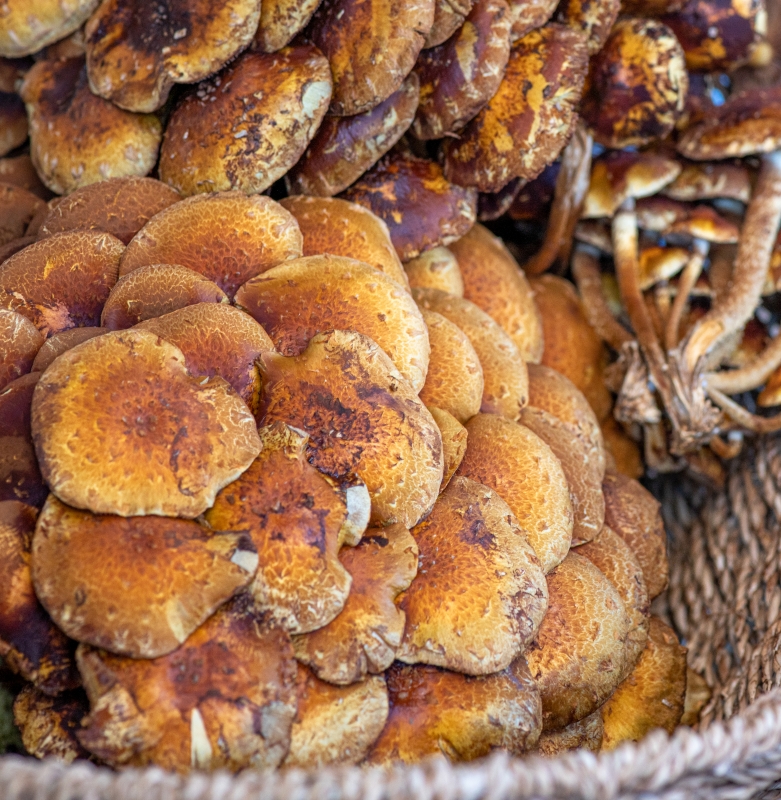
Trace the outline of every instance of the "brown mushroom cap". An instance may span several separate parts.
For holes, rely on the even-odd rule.
[[[512,41],[515,42],[530,32],[544,26],[552,17],[558,4],[556,0],[510,0],[510,9],[513,22],[512,31]]]
[[[154,216],[132,240],[122,258],[119,273],[121,277],[137,268],[155,264],[178,264],[200,273],[216,283],[231,299],[238,288],[250,278],[289,259],[300,257],[302,253],[302,236],[297,223],[292,215],[269,197],[256,195],[247,196],[240,192],[224,192],[211,195],[198,195],[177,203]]]
[[[466,454],[457,474],[475,480],[493,489],[509,505],[523,534],[534,550],[546,574],[561,562],[569,551],[573,529],[573,514],[568,483],[560,462],[546,443],[526,427],[492,414],[477,414],[467,424],[468,440]]]
[[[581,720],[574,722],[559,730],[553,731],[546,731],[541,734],[537,744],[536,752],[545,757],[552,758],[569,751],[578,750],[587,750],[593,752],[599,752],[601,748],[604,728],[601,709],[598,710]]]
[[[24,104],[16,92],[0,91],[0,156],[4,156],[27,141],[28,134],[28,122]]]
[[[397,603],[407,616],[403,640],[397,658],[406,663],[428,663],[472,675],[485,675],[504,669],[526,648],[535,636],[545,613],[547,598],[545,579],[539,562],[507,504],[490,488],[464,477],[455,477],[440,496],[430,515],[412,530],[420,551],[418,575],[407,590],[398,597]]]
[[[370,764],[387,764],[397,761],[416,763],[431,755],[444,755],[453,762],[468,761],[486,755],[496,748],[503,748],[515,754],[523,753],[535,745],[540,733],[541,714],[539,693],[522,658],[518,658],[507,670],[487,676],[471,677],[426,665],[409,666],[397,663],[386,673],[390,705],[389,720],[366,760]]]
[[[101,181],[78,189],[52,206],[40,226],[37,237],[44,238],[53,234],[73,230],[94,230],[110,233],[126,245],[153,216],[181,199],[179,193],[157,180],[141,177],[120,177]]]
[[[331,112],[338,115],[354,115],[370,110],[397,91],[406,77],[411,71],[433,23],[435,6],[434,0],[412,0],[403,4],[393,0],[323,0],[307,29],[307,37],[328,57],[334,81],[334,87]]]
[[[369,265],[353,259],[327,255],[320,255],[293,260],[267,271],[244,284],[236,294],[236,302],[257,320],[269,334],[276,347],[283,355],[294,356],[303,352],[312,336],[330,329],[355,330],[373,339],[388,355],[396,367],[417,393],[423,386],[428,368],[430,349],[426,325],[414,301],[404,287]]]
[[[432,161],[397,152],[382,159],[343,194],[345,198],[368,208],[387,223],[395,249],[402,261],[407,261],[436,246],[450,244],[465,234],[475,222],[477,194],[475,190],[453,185],[444,177],[441,166]]]
[[[305,28],[319,4],[321,0],[266,0],[261,3],[260,20],[257,31],[254,37],[254,46],[264,53],[272,53],[280,50],[292,42],[296,35]]]
[[[678,275],[690,259],[691,253],[687,248],[675,247],[652,246],[643,248],[639,254],[638,267],[638,283],[641,291],[648,290],[660,282],[674,277]]]
[[[30,245],[7,260],[0,267],[0,306],[16,311],[31,320],[45,337],[75,327],[93,327],[99,325],[101,311],[117,278],[120,257],[124,249],[122,243],[109,234],[85,231],[77,231],[56,235]]]
[[[28,0],[8,0],[3,9],[2,24],[0,24],[0,57],[16,58],[37,52],[47,45],[66,37],[86,21],[98,5],[99,0],[37,0],[32,7]]]
[[[307,457],[315,467],[334,478],[355,473],[365,482],[371,496],[373,524],[385,524],[395,521],[410,527],[432,508],[444,476],[441,435],[431,415],[379,346],[366,336],[352,331],[333,331],[313,337],[303,355],[291,358],[269,353],[261,354],[258,364],[263,378],[263,393],[260,415],[265,425],[281,420],[307,432],[311,438]]]
[[[705,706],[711,699],[712,692],[704,678],[689,667],[687,667],[686,674],[686,690],[684,704],[684,711],[679,724],[694,727],[699,723],[700,713]]]
[[[482,222],[496,220],[511,210],[518,194],[527,183],[519,178],[514,178],[498,192],[481,192],[478,196],[478,219]]]
[[[85,43],[91,91],[130,111],[151,112],[163,106],[174,83],[195,83],[216,72],[249,44],[256,32],[260,16],[260,0],[227,0],[217,6],[203,0],[168,0],[151,14],[144,0],[104,0],[85,28]]]
[[[737,243],[740,231],[737,224],[721,215],[709,205],[691,205],[666,197],[656,196],[639,200],[636,205],[639,227],[644,230],[655,231],[665,234],[679,234],[701,239],[713,243]]]
[[[29,153],[0,159],[0,181],[18,186],[27,190],[44,200],[51,198],[51,192],[41,181],[36,171]]]
[[[83,342],[106,333],[107,329],[99,327],[89,327],[87,328],[72,328],[53,335],[46,339],[36,356],[31,371],[36,372],[43,372],[61,354]]]
[[[442,435],[444,466],[444,471],[441,492],[445,489],[463,460],[467,446],[467,430],[452,414],[440,408],[429,405],[427,407],[435,421]]]
[[[0,309],[0,391],[17,378],[31,371],[36,355],[45,341],[34,325],[25,317],[13,311]]]
[[[218,75],[197,85],[177,106],[169,120],[161,150],[160,165],[161,179],[185,195],[234,189],[249,193],[263,192],[282,176],[299,160],[323,119],[331,97],[331,76],[326,58],[313,45],[299,44],[272,54],[248,51]]]
[[[418,75],[413,72],[406,77],[399,89],[369,111],[347,117],[330,115],[326,117],[301,158],[285,177],[289,192],[308,195],[331,196],[342,192],[357,180],[394,146],[411,125],[418,106],[420,90]]]
[[[286,198],[279,203],[295,217],[303,237],[303,256],[313,256],[326,253],[358,260],[370,265],[405,287],[409,286],[405,271],[393,246],[387,224],[365,207],[337,198],[322,198],[299,195]]]
[[[297,676],[297,709],[291,732],[290,750],[281,766],[288,767],[314,768],[329,764],[356,764],[363,760],[371,746],[379,736],[387,720],[389,707],[388,693],[384,678],[380,676],[372,676],[350,686],[333,686],[319,679],[306,667],[299,664]]]
[[[638,479],[643,475],[645,468],[638,444],[628,435],[613,417],[609,416],[601,423],[601,427],[606,453],[606,464],[609,470],[619,473],[629,478]]]
[[[680,201],[692,201],[719,198],[733,199],[743,203],[748,203],[751,195],[751,179],[748,169],[743,165],[717,162],[713,163],[686,163],[676,179],[662,190],[664,195]]]
[[[11,184],[0,183],[0,244],[5,245],[25,236],[28,227],[33,219],[46,205],[39,197],[25,189]]]
[[[417,573],[419,552],[416,542],[404,526],[397,524],[386,527],[370,529],[356,547],[342,549],[339,560],[353,579],[346,605],[337,617],[326,626],[305,635],[294,637],[293,642],[297,659],[308,665],[319,678],[335,684],[348,684],[363,680],[370,673],[382,673],[392,664],[402,640],[405,624],[405,614],[394,603],[397,596],[408,587]]]
[[[138,660],[109,654],[82,644],[77,652],[78,664],[90,702],[91,711],[77,737],[85,748],[111,766],[144,766],[149,764],[182,772],[223,767],[235,771],[245,767],[272,768],[279,765],[289,749],[290,731],[296,708],[295,682],[296,667],[288,635],[280,628],[248,612],[237,599],[219,609],[174,652],[153,660]]]
[[[582,0],[565,0],[558,7],[557,20],[587,35],[589,55],[594,56],[603,48],[614,25],[621,9],[621,0],[601,0],[595,3]]]
[[[601,709],[604,723],[602,746],[603,750],[612,750],[623,741],[638,741],[654,728],[662,728],[671,734],[679,723],[684,709],[684,698],[686,690],[686,649],[680,645],[674,632],[657,617],[651,617],[648,643],[635,668],[629,676],[616,690]]]
[[[415,258],[405,262],[404,268],[411,288],[430,288],[439,290],[457,297],[464,297],[464,285],[459,266],[454,254],[447,247],[439,246],[426,251]]]
[[[547,164],[555,160],[566,143],[577,118],[575,109],[580,98],[587,68],[588,57],[585,37],[564,25],[551,24],[528,34],[513,46],[504,78],[491,100],[463,130],[459,138],[444,144],[445,176],[459,185],[474,186],[484,192],[498,192],[514,177],[529,180],[537,176]]]
[[[611,695],[625,675],[626,653],[626,639],[631,623],[619,594],[604,574],[587,559],[573,551],[547,578],[549,595],[548,609],[535,641],[525,653],[530,671],[539,688],[542,699],[544,730],[558,730],[591,714]]]
[[[186,371],[184,355],[178,348],[150,332],[136,329],[103,334],[64,353],[42,374],[33,398],[32,430],[41,471],[53,492],[66,503],[95,512],[130,516],[147,514],[195,517],[211,505],[218,490],[237,478],[251,464],[261,448],[251,412],[221,378],[196,379]]]
[[[424,49],[437,47],[446,41],[462,27],[466,18],[474,4],[474,0],[435,0],[434,22],[425,40]]]

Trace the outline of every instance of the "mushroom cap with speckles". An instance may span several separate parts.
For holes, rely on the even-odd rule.
[[[582,32],[587,36],[589,55],[593,57],[603,48],[621,10],[621,0],[599,0],[595,3],[591,0],[564,0],[559,6],[556,20]]]
[[[445,42],[461,27],[474,4],[474,0],[435,0],[434,22],[426,38],[423,49],[433,48]]]
[[[444,471],[441,491],[445,490],[462,461],[466,452],[468,434],[466,428],[451,414],[446,410],[430,405],[426,405],[442,434],[444,466]]]
[[[513,24],[511,33],[513,42],[515,42],[533,30],[541,28],[551,19],[558,5],[557,0],[508,0],[510,7]]]
[[[749,202],[752,190],[750,172],[744,165],[720,162],[696,162],[684,164],[679,176],[662,190],[662,194],[680,201],[695,201],[719,198],[733,199],[745,204]]]
[[[99,0],[37,0],[31,5],[30,0],[7,0],[3,9],[2,22],[0,26],[0,57],[16,58],[37,52],[46,46],[66,37],[86,21],[98,5]]]
[[[292,42],[296,35],[305,28],[320,3],[320,0],[264,0],[261,4],[260,21],[254,39],[254,44],[261,52],[272,53],[280,50]]]
[[[457,297],[463,297],[464,291],[464,285],[457,260],[451,250],[443,246],[439,246],[426,251],[415,258],[405,262],[404,267],[411,288],[430,288],[439,290]]]
[[[5,309],[0,309],[0,391],[12,381],[21,376],[30,372],[37,354],[43,344],[44,339],[32,322],[22,315]]]

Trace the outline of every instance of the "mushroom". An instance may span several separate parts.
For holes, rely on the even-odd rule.
[[[85,341],[106,333],[107,329],[99,327],[86,327],[84,328],[72,328],[53,335],[46,339],[36,356],[32,366],[32,372],[43,372],[58,356]]]
[[[474,0],[436,0],[435,5],[434,21],[424,43],[424,49],[434,48],[442,44],[452,37],[463,25],[474,5]]]
[[[23,101],[15,91],[7,91],[0,88],[0,127],[0,156],[4,156],[25,143],[28,137],[28,121]]]
[[[0,309],[0,391],[17,378],[30,372],[35,358],[44,341],[42,336],[34,325],[25,317],[13,311]]]
[[[411,288],[430,288],[439,290],[457,297],[464,297],[464,285],[459,266],[454,254],[447,247],[439,246],[426,251],[415,258],[408,261],[403,265]]]
[[[466,428],[449,412],[437,407],[428,405],[428,409],[435,421],[441,433],[443,445],[444,472],[440,491],[444,491],[463,460],[466,451],[468,434]]]
[[[599,0],[599,2],[590,2],[582,0],[564,0],[557,9],[556,20],[569,26],[585,34],[588,41],[589,56],[596,56],[604,47],[613,28],[622,6],[621,0]]]
[[[419,553],[417,544],[406,528],[397,523],[386,527],[369,529],[357,546],[343,549],[338,557],[352,579],[350,593],[342,611],[327,625],[310,633],[294,637],[293,644],[297,659],[307,665],[319,678],[332,684],[345,685],[362,681],[370,674],[380,674],[391,666],[401,643],[405,625],[405,615],[394,602],[399,594],[408,588],[417,574]]]
[[[481,222],[497,220],[511,209],[517,196],[527,182],[515,177],[497,192],[483,192],[478,195],[478,218]]]
[[[307,456],[313,466],[333,478],[353,474],[360,477],[369,490],[372,505],[371,520],[373,524],[401,523],[409,528],[432,509],[444,474],[441,436],[435,422],[412,388],[377,344],[367,337],[354,331],[331,331],[314,337],[301,355],[289,358],[271,353],[262,353],[258,361],[263,387],[259,416],[265,426],[281,420],[308,433],[310,438]]]
[[[34,393],[32,409],[32,431],[41,472],[52,491],[65,503],[94,512],[131,516],[148,514],[195,517],[211,505],[217,492],[247,469],[261,449],[251,411],[221,378],[196,379],[187,372],[182,351],[148,331],[134,329],[107,333],[85,342],[59,356],[42,375]]]
[[[687,236],[710,243],[729,244],[737,242],[739,237],[739,228],[735,223],[725,218],[709,205],[690,205],[661,196],[656,196],[639,200],[636,204],[639,227],[644,230],[658,232],[665,236],[675,234]]]
[[[251,194],[263,192],[282,176],[299,160],[323,119],[331,97],[331,76],[327,61],[320,51],[308,44],[298,44],[271,54],[248,51],[214,77],[197,85],[178,103],[168,122],[160,156],[160,175],[162,180],[185,195],[234,189]]]
[[[683,714],[678,724],[694,727],[699,723],[700,713],[710,700],[712,696],[712,692],[704,678],[688,666],[686,672],[686,688]]]
[[[51,192],[41,181],[36,171],[29,153],[12,157],[0,158],[0,181],[18,186],[27,190],[44,200],[51,198]]]
[[[697,201],[721,198],[733,199],[745,204],[749,202],[751,194],[751,179],[748,169],[743,165],[719,162],[688,162],[683,167],[678,177],[662,189],[662,194],[673,199],[681,201]]]
[[[82,25],[97,7],[99,0],[37,0],[32,7],[27,0],[9,0],[3,9],[2,24],[0,24],[0,56],[12,58],[33,54],[48,45],[66,37]]]
[[[0,219],[0,244],[6,245],[24,237],[30,224],[46,205],[39,197],[23,188],[10,184],[0,183],[0,211],[2,215]]]
[[[289,45],[306,26],[320,3],[320,0],[267,0],[261,3],[259,25],[253,41],[254,46],[264,53],[274,53]]]
[[[540,736],[535,752],[548,758],[552,758],[567,752],[575,750],[585,750],[598,753],[601,749],[604,729],[601,708],[590,715],[559,730],[543,732]]]
[[[418,576],[396,602],[406,616],[404,635],[397,659],[409,664],[426,663],[472,675],[485,675],[505,669],[534,639],[546,611],[548,590],[540,563],[507,504],[490,488],[464,477],[455,477],[440,496],[430,515],[412,530],[420,551]]]
[[[614,417],[610,416],[602,422],[601,427],[607,456],[606,463],[609,470],[633,479],[639,479],[645,473],[645,468],[638,445],[617,422]]]

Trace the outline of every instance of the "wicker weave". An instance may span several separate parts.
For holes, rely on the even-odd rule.
[[[601,756],[581,751],[548,761],[540,758],[512,759],[501,753],[475,764],[453,766],[439,759],[422,766],[391,769],[330,768],[314,772],[245,773],[235,777],[223,774],[180,777],[155,769],[117,773],[82,762],[69,767],[14,757],[0,758],[0,800],[293,800],[510,800],[514,798],[665,799],[781,798],[781,688],[781,653],[777,653],[781,628],[781,437],[774,436],[751,448],[731,468],[726,491],[705,496],[691,489],[667,489],[665,509],[672,540],[670,588],[666,599],[667,613],[688,645],[690,665],[705,675],[714,691],[698,732],[683,727],[671,737],[657,731],[637,745],[627,744]]]

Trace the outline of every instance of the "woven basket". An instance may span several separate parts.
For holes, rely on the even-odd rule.
[[[675,798],[686,799],[781,798],[781,688],[781,563],[781,437],[767,438],[749,449],[730,468],[726,491],[710,495],[678,481],[663,487],[664,505],[671,542],[671,581],[663,609],[689,647],[689,664],[706,677],[714,692],[697,732],[683,727],[671,737],[655,731],[639,744],[627,744],[608,754],[577,752],[551,760],[534,757],[515,759],[499,753],[483,761],[457,767],[438,759],[421,766],[389,769],[331,768],[310,772],[295,770],[283,772],[178,776],[155,769],[118,773],[83,762],[68,767],[11,756],[0,759],[0,800],[271,800],[511,800],[515,798],[586,798],[590,800]]]

